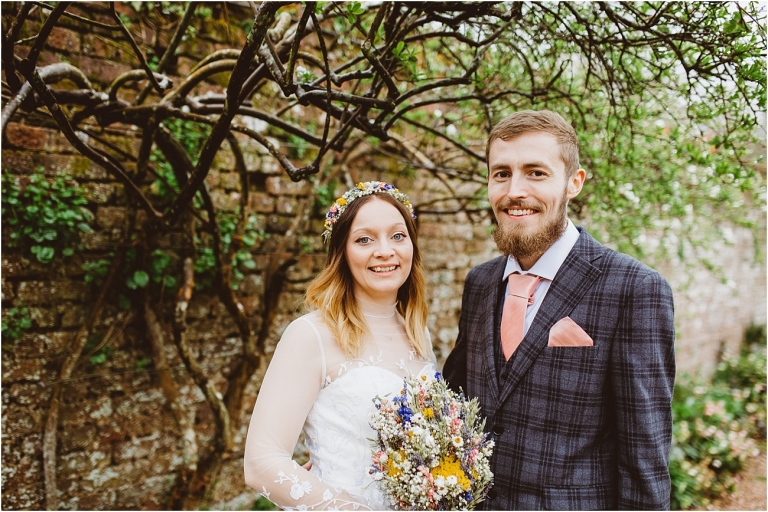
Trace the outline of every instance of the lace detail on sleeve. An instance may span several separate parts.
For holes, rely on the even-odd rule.
[[[357,502],[353,501],[338,491],[327,487],[321,490],[315,491],[311,480],[302,480],[299,472],[303,470],[297,463],[293,462],[293,472],[287,474],[282,470],[278,471],[275,483],[289,487],[289,495],[295,501],[301,503],[294,506],[284,504],[280,507],[284,510],[371,510]],[[262,486],[261,495],[272,501],[273,499],[265,486]]]

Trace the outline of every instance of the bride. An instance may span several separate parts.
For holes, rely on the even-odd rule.
[[[332,206],[326,218],[324,238],[330,242],[326,267],[307,288],[305,304],[310,312],[291,323],[284,332],[265,375],[252,416],[245,447],[244,466],[246,483],[283,509],[318,509],[379,510],[390,508],[389,503],[367,471],[371,464],[371,440],[376,434],[368,424],[374,396],[396,395],[401,390],[404,376],[434,372],[435,358],[426,324],[427,312],[425,285],[412,208],[406,196],[385,182],[364,182],[349,191]],[[312,464],[310,471],[291,460],[294,447],[303,429]]]

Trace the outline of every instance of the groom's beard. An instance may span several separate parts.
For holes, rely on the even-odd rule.
[[[512,255],[519,261],[541,256],[550,247],[561,237],[567,227],[567,192],[564,192],[560,204],[551,217],[536,231],[529,233],[517,226],[500,223],[495,226],[493,232],[493,238],[499,250],[506,256]],[[511,201],[510,207],[515,204]]]

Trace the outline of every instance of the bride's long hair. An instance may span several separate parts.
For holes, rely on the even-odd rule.
[[[345,248],[351,225],[359,209],[374,197],[387,202],[396,207],[402,216],[413,245],[413,259],[410,275],[397,292],[397,310],[405,320],[405,330],[411,344],[420,356],[427,357],[430,348],[426,333],[427,314],[426,283],[422,265],[415,223],[408,209],[397,199],[386,193],[377,193],[358,198],[351,202],[335,222],[330,240],[326,266],[310,284],[306,292],[304,304],[308,311],[318,310],[322,319],[348,357],[357,357],[362,349],[364,337],[369,334],[369,329],[354,295],[354,280],[347,261]]]

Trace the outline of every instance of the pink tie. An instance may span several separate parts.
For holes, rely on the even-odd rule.
[[[500,332],[503,352],[506,360],[510,358],[521,342],[523,338],[526,310],[529,304],[533,304],[534,297],[533,293],[540,277],[530,274],[511,274],[508,278],[508,294],[504,302]]]

